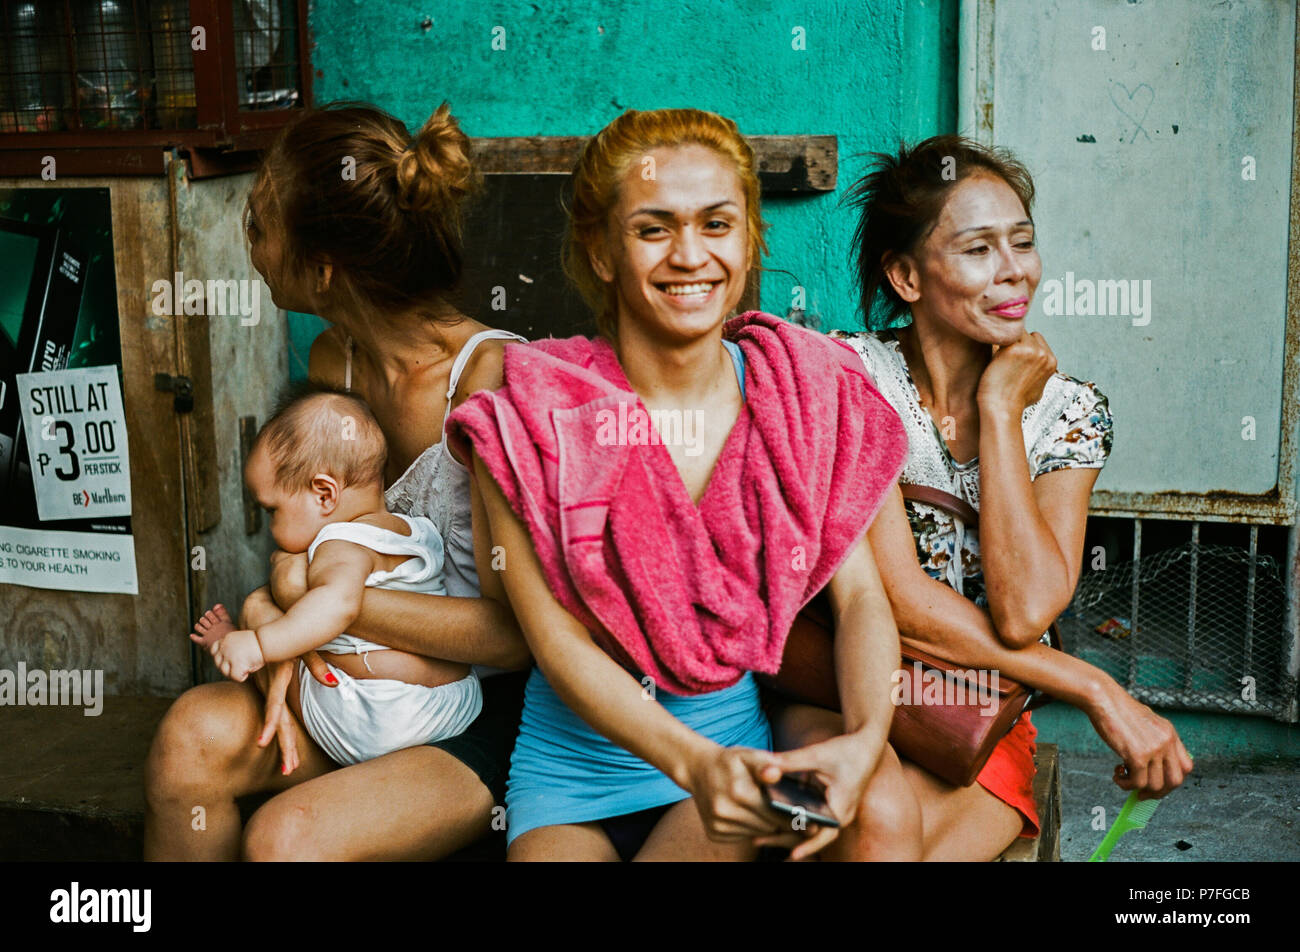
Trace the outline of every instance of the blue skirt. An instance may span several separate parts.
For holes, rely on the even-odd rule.
[[[659,770],[599,734],[566,706],[547,682],[539,668],[534,668],[527,684],[520,730],[512,758],[506,797],[508,842],[528,831],[545,826],[591,822],[681,801],[690,795]],[[735,686],[704,695],[676,696],[659,691],[656,702],[691,729],[721,745],[771,749],[771,730],[760,705],[757,685],[751,673],[746,673]]]

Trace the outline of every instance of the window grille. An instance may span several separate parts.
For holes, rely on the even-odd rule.
[[[1288,614],[1288,568],[1295,553],[1289,553],[1286,527],[1158,520],[1092,518],[1079,586],[1061,623],[1068,651],[1102,668],[1144,702],[1170,708],[1255,714],[1295,722],[1297,681],[1293,669],[1297,649],[1293,616]],[[1105,567],[1092,568],[1102,550]]]
[[[0,0],[0,150],[16,150],[200,148],[233,150],[258,148],[311,96],[305,0]]]

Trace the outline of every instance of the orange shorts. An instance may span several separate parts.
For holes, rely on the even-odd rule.
[[[1039,833],[1039,820],[1034,802],[1033,787],[1036,728],[1031,723],[1030,714],[1026,712],[994,749],[986,764],[975,780],[998,799],[1012,807],[1021,815],[1023,822],[1021,837],[1033,837]]]

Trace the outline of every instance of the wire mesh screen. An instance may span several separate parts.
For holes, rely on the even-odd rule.
[[[68,63],[67,35],[62,20],[62,12],[48,4],[4,0],[0,48],[0,132],[37,132],[65,129],[64,106],[74,98]]]
[[[1201,543],[1200,523],[1192,525],[1190,542],[1147,554],[1141,552],[1141,521],[1133,522],[1135,558],[1097,571],[1084,571],[1073,599],[1060,623],[1070,652],[1102,668],[1146,703],[1172,708],[1259,714],[1285,719],[1296,691],[1296,680],[1287,675],[1286,588],[1279,559],[1258,551],[1257,527],[1250,527],[1248,546]]]
[[[220,39],[208,27],[200,38],[192,35],[189,0],[0,0],[0,132],[160,129],[175,130],[195,129],[198,116],[192,43],[201,43],[206,50]],[[283,109],[299,104],[298,0],[234,0],[223,8],[233,21],[236,96],[243,109]]]

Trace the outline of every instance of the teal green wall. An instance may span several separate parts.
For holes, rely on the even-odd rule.
[[[860,327],[849,262],[853,214],[836,206],[840,196],[865,169],[864,151],[893,149],[900,137],[917,138],[952,129],[955,121],[957,0],[756,0],[743,4],[713,0],[688,4],[651,0],[632,2],[403,2],[399,0],[314,0],[311,17],[316,102],[355,98],[376,103],[415,129],[444,98],[472,136],[590,135],[628,108],[700,107],[729,116],[748,134],[834,134],[839,136],[839,189],[831,194],[765,201],[770,252],[761,290],[762,308],[782,315],[790,308],[792,286],[804,286],[808,309],[821,317],[824,327]],[[303,358],[321,324],[314,319],[295,318],[294,345]],[[505,27],[506,50],[491,49],[495,26]],[[793,28],[804,28],[806,50],[792,50]]]

